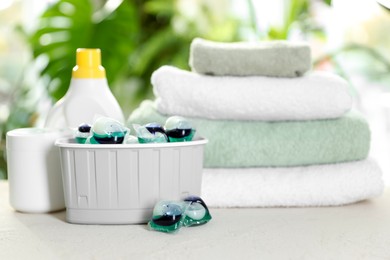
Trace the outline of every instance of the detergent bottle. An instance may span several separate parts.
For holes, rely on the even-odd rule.
[[[109,117],[124,123],[124,115],[117,101],[110,90],[107,81],[104,67],[101,64],[101,54],[100,49],[91,49],[79,48],[76,52],[76,65],[73,69],[71,82],[68,90],[64,97],[58,101],[50,111],[46,119],[45,127],[61,129],[77,128],[82,123],[92,124],[95,116],[97,115]]]

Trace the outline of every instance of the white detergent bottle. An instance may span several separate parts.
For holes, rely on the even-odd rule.
[[[89,49],[79,48],[76,53],[76,65],[73,69],[71,82],[68,90],[64,97],[55,104],[53,108],[49,111],[45,124],[46,128],[55,128],[60,129],[77,128],[80,124],[85,123],[92,124],[95,116],[100,115],[115,119],[123,123],[124,121],[124,115],[117,101],[108,87],[105,70],[101,65],[101,54],[100,49]]]

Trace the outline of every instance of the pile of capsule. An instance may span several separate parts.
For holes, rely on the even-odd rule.
[[[153,230],[169,233],[173,233],[178,231],[181,227],[185,227],[201,225],[209,222],[212,218],[208,208],[204,201],[200,197],[196,196],[188,196],[182,201],[161,201],[156,204],[153,211],[153,215],[152,219],[148,222],[149,227]]]
[[[188,120],[179,116],[171,116],[166,121],[164,127],[157,123],[151,123],[144,125],[140,125],[134,124],[133,126],[136,136],[130,134],[130,129],[126,127],[118,121],[114,119],[105,117],[100,117],[96,119],[92,126],[87,124],[81,124],[75,132],[75,139],[77,143],[84,144],[125,144],[148,143],[155,143],[178,142],[192,141],[196,131]]]

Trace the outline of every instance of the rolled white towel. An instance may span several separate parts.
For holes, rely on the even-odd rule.
[[[338,206],[376,197],[382,194],[384,186],[381,171],[376,162],[371,159],[346,163],[300,167],[278,168],[254,168],[204,169],[202,184],[202,197],[210,207],[295,207],[318,206]]]
[[[339,76],[324,72],[312,72],[301,77],[291,78],[275,78],[258,76],[246,77],[216,76],[208,76],[195,73],[168,66],[163,66],[154,72],[151,79],[153,86],[158,111],[164,114],[206,118],[211,119],[244,120],[264,120],[271,121],[294,120],[304,120],[338,118],[351,109],[352,105],[352,98],[349,92],[348,83]]]

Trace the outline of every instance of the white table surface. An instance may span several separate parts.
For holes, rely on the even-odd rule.
[[[65,211],[49,214],[27,214],[15,212],[8,204],[8,183],[0,180],[0,259],[166,259],[317,259],[390,259],[390,188],[380,198],[342,207],[312,208],[297,208],[211,209],[213,220],[207,224],[199,227],[183,228],[176,234],[166,234],[147,230],[146,225],[76,225],[65,222]]]

